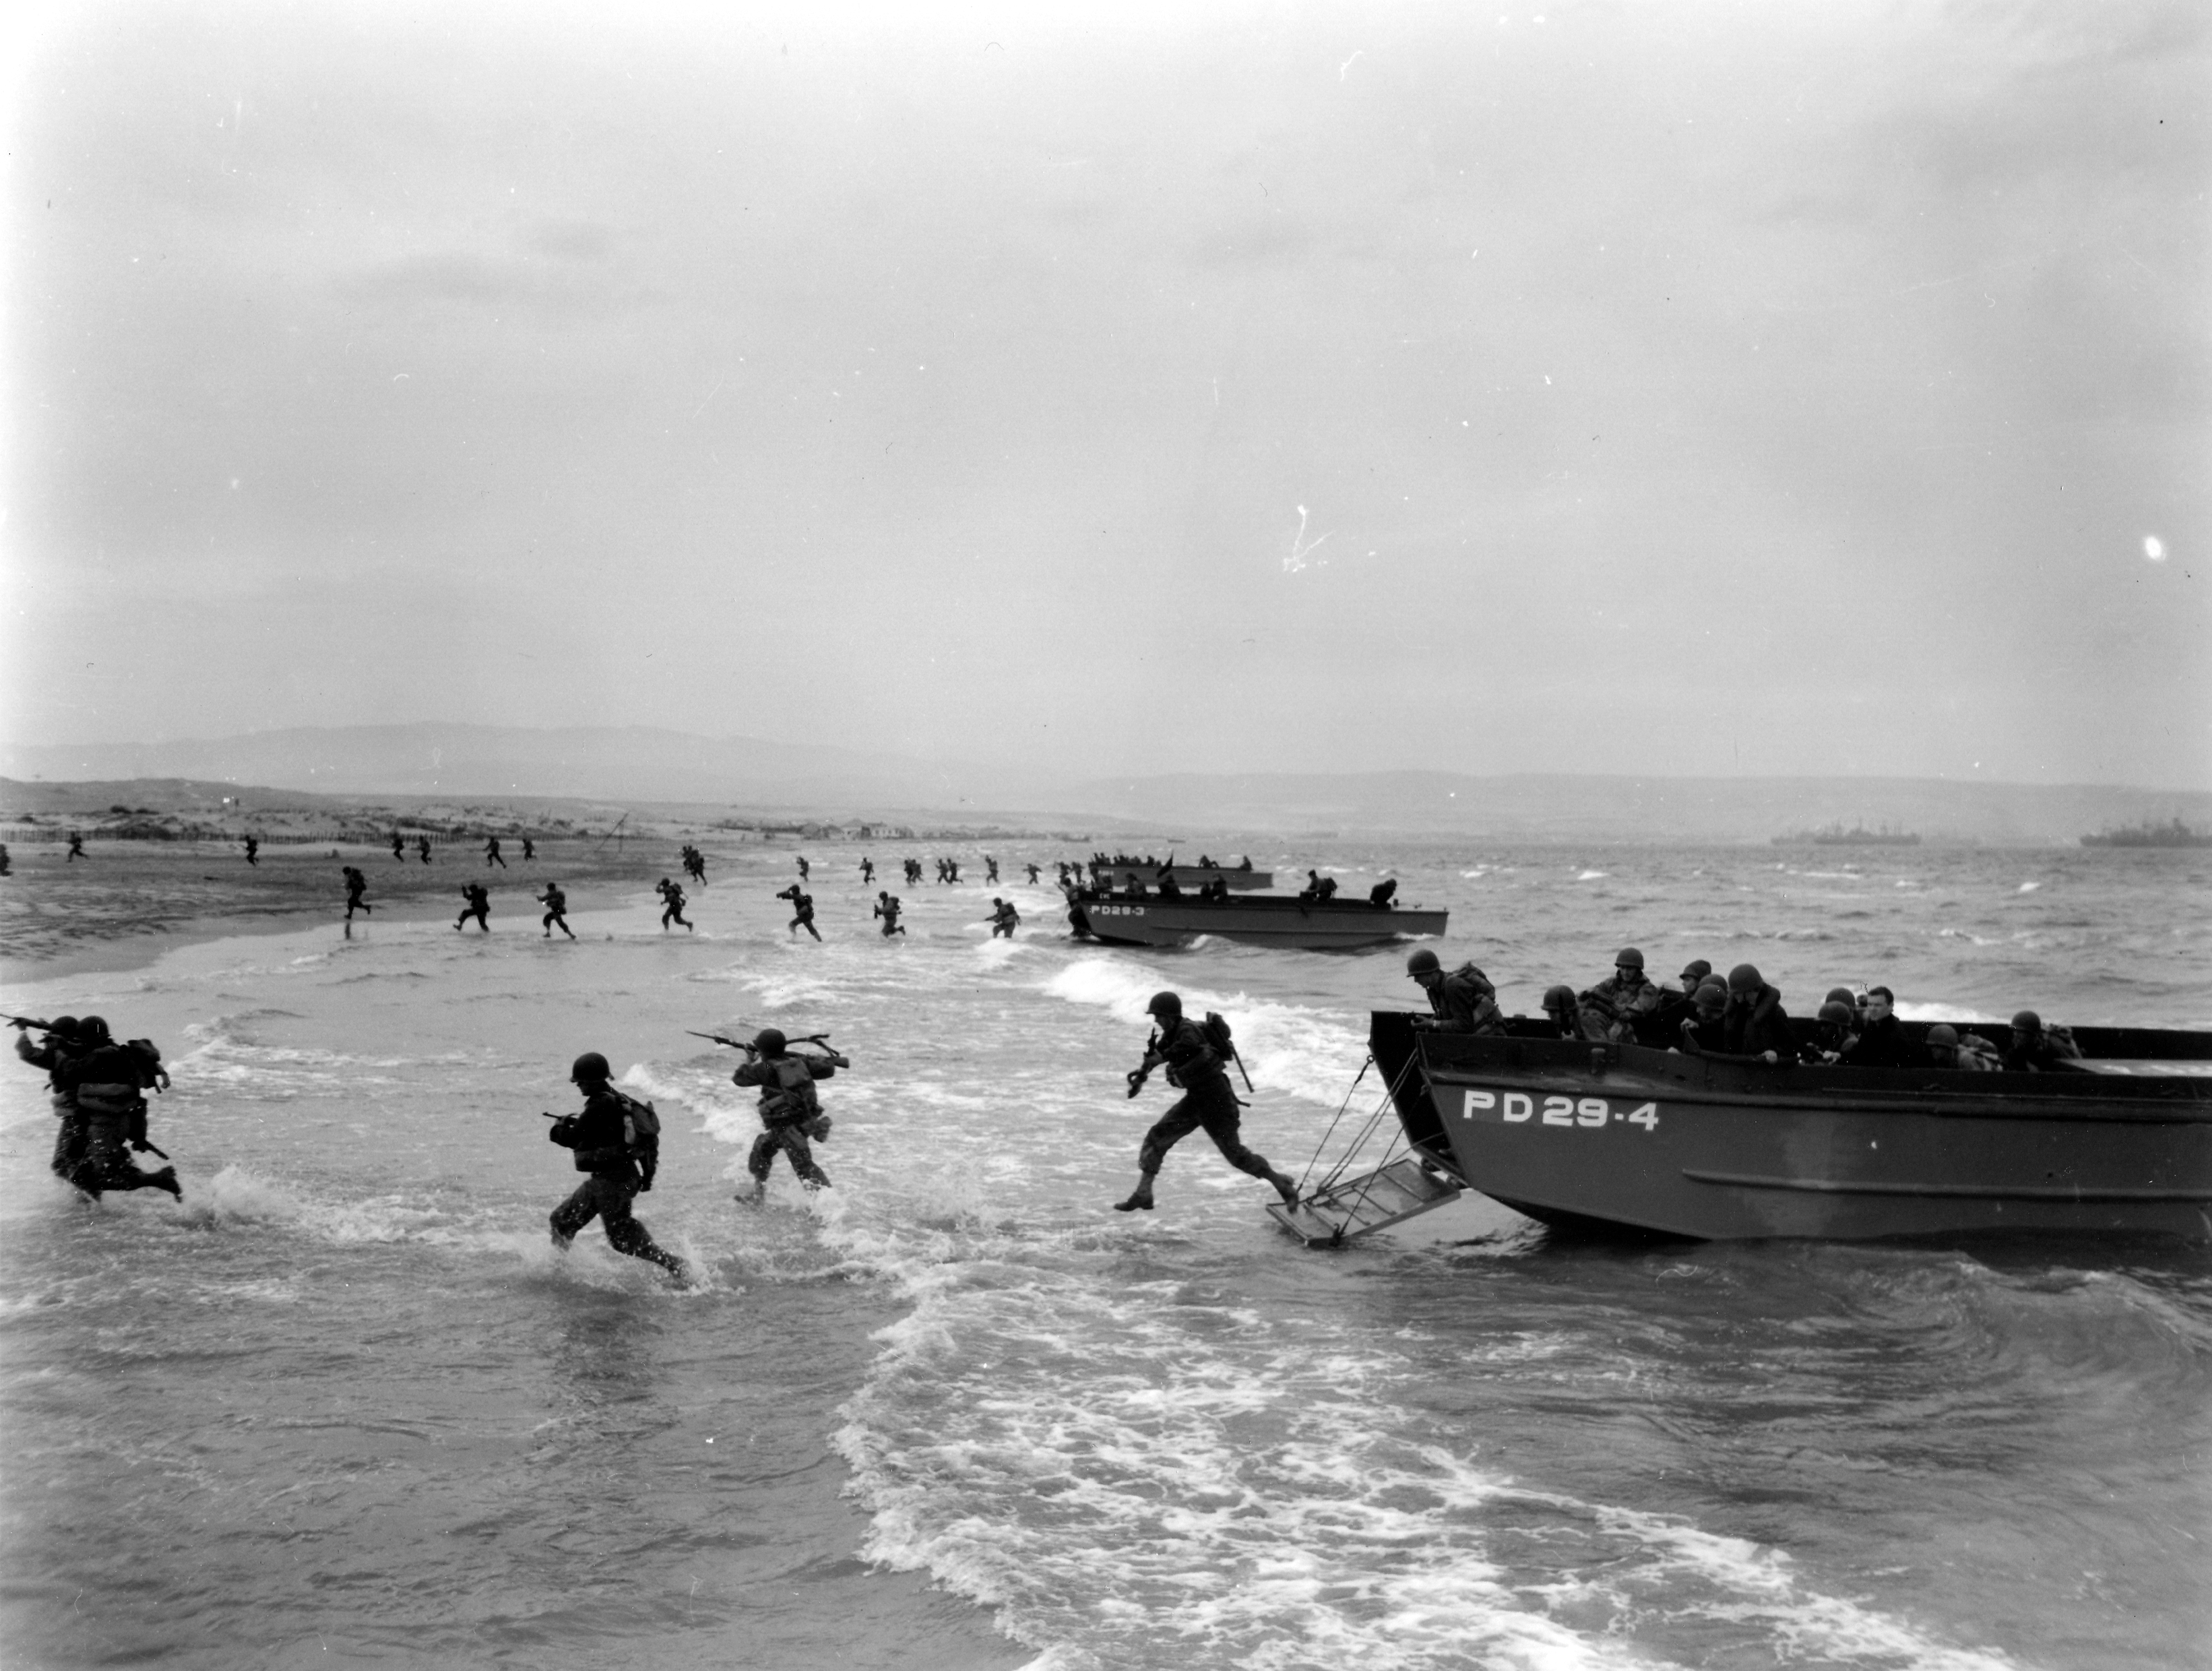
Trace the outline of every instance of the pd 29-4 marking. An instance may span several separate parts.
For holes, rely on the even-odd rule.
[[[1623,1121],[1641,1127],[1647,1133],[1656,1129],[1660,1117],[1656,1102],[1645,1102],[1632,1109],[1617,1108],[1606,1097],[1574,1098],[1560,1095],[1546,1096],[1540,1103],[1531,1093],[1468,1090],[1464,1094],[1462,1118],[1471,1120],[1480,1115],[1498,1115],[1504,1123],[1523,1123],[1534,1119],[1547,1126],[1593,1129]]]

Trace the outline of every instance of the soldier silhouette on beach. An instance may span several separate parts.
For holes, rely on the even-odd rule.
[[[661,916],[661,925],[665,933],[672,922],[684,926],[690,933],[696,927],[683,915],[683,908],[686,901],[683,889],[670,878],[663,878],[656,885],[656,890],[664,900],[664,910]]]
[[[454,924],[456,930],[460,930],[472,915],[478,921],[481,932],[488,933],[489,890],[483,884],[472,882],[464,885],[460,890],[465,901],[464,909]]]

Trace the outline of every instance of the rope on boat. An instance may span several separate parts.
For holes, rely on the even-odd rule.
[[[1304,1186],[1348,1107],[1352,1096],[1369,1067],[1375,1064],[1371,1051],[1366,1057],[1331,1123],[1306,1165],[1299,1181],[1298,1189],[1301,1196],[1306,1193]]]

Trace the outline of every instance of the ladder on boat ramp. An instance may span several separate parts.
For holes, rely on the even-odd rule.
[[[1276,1221],[1310,1248],[1341,1246],[1376,1230],[1404,1221],[1458,1198],[1463,1188],[1411,1153],[1358,1176],[1333,1179],[1294,1206],[1271,1202],[1266,1209]]]

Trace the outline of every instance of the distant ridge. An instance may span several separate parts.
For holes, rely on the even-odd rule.
[[[1832,825],[1916,830],[1929,846],[1970,842],[2075,846],[2086,832],[2152,821],[2212,822],[2212,793],[2085,785],[2048,786],[1896,778],[1679,778],[1528,774],[1489,777],[1423,770],[1085,776],[639,727],[530,728],[430,724],[280,730],[211,740],[137,745],[0,747],[0,776],[50,781],[177,779],[340,796],[514,797],[714,805],[848,818],[927,814],[955,820],[1047,814],[1135,831],[1217,831],[1285,836],[1371,831],[1504,841],[1770,842],[1776,836]]]

